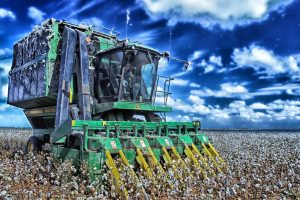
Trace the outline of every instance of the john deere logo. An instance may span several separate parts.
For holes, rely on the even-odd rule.
[[[117,147],[116,142],[115,141],[111,141],[111,144],[112,148],[116,149]]]
[[[138,104],[136,104],[136,109],[140,109],[140,105]]]
[[[140,140],[141,147],[146,147],[146,146],[143,140]]]
[[[169,139],[165,139],[165,142],[169,147],[170,143],[168,140]]]

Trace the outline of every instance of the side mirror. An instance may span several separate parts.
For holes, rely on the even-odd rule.
[[[184,65],[184,69],[186,72],[189,66],[190,66],[190,62],[185,62]]]
[[[163,58],[167,58],[169,61],[170,57],[170,53],[166,51],[164,51],[164,53],[163,51],[161,55]]]

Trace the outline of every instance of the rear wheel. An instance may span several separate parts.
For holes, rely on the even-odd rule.
[[[26,147],[26,151],[24,152],[29,153],[35,153],[39,151],[41,147],[41,143],[38,137],[36,136],[32,136],[28,139]]]

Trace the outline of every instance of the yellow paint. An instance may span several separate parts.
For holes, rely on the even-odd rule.
[[[196,167],[198,170],[199,168],[199,170],[203,175],[205,180],[207,178],[205,173],[203,169],[201,167],[199,163],[193,154],[189,147],[190,146],[185,145],[185,149],[184,151],[187,157],[191,159]]]
[[[215,159],[207,148],[205,144],[203,143],[202,142],[202,146],[203,148],[205,153],[210,157],[213,162],[213,163],[217,169],[220,173],[223,173]]]
[[[173,153],[175,156],[180,162],[183,167],[187,168],[187,166],[180,156],[175,147],[174,146],[171,148]]]
[[[192,148],[196,153],[199,157],[202,162],[207,169],[208,167],[208,165],[205,160],[201,153],[200,153],[194,144],[192,144]]]
[[[134,168],[130,166],[129,162],[124,153],[122,150],[119,150],[119,154],[122,160],[125,165],[126,167],[127,165],[131,178],[132,176],[135,181],[135,184],[138,185],[139,180],[136,174],[133,169]],[[145,193],[146,193],[143,187],[140,187],[140,188],[144,194]]]
[[[208,145],[213,152],[216,156],[217,157],[218,157],[221,162],[224,163],[225,163],[221,156],[219,154],[212,145],[211,143],[208,143]]]
[[[161,165],[156,158],[153,152],[149,146],[148,151],[150,153],[151,159],[154,165],[157,166],[158,166],[159,169],[161,174],[164,174],[165,173]]]
[[[111,171],[111,172],[116,184],[117,191],[121,198],[127,199],[129,198],[128,191],[127,191],[123,182],[121,179],[121,177],[117,168],[111,155],[109,151],[106,151],[106,164]],[[123,186],[123,191],[122,189]]]
[[[207,163],[205,159],[202,155],[198,150],[194,144],[192,144],[192,149],[198,156],[202,162],[206,170],[212,171],[210,172],[214,175],[215,175],[214,171],[210,169],[209,168]]]
[[[141,168],[146,171],[147,175],[151,178],[153,178],[153,173],[151,169],[145,159],[140,149],[138,147],[137,150],[137,158],[136,158]]]
[[[73,101],[73,90],[71,89],[70,91],[69,102],[72,103]]]
[[[164,157],[165,162],[169,164],[172,164],[172,160],[171,157],[165,147],[162,147],[162,149]]]

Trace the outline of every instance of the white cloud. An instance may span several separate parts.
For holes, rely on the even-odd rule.
[[[12,12],[12,11],[1,8],[0,9],[0,19],[5,18],[9,18],[13,20],[17,19],[16,18],[15,14]]]
[[[276,0],[263,0],[259,1],[247,0],[239,1],[241,0],[209,0],[211,1],[203,0],[190,0],[186,1],[176,0],[140,0],[143,7],[151,18],[155,20],[160,19],[167,19],[169,25],[175,25],[180,22],[184,23],[188,22],[200,24],[204,27],[211,29],[216,25],[218,25],[224,29],[233,29],[237,25],[246,25],[255,22],[267,19],[270,12],[289,5],[293,0],[280,1]]]
[[[167,121],[171,121],[178,122],[178,121],[180,122],[187,121],[191,121],[193,120],[190,116],[186,115],[179,115],[181,114],[174,116],[167,116]]]
[[[159,61],[158,66],[159,70],[164,70],[168,67],[168,63],[169,61],[167,59],[163,58],[162,57]]]
[[[201,97],[209,97],[207,96],[218,97],[236,98],[245,99],[250,99],[256,96],[269,96],[280,95],[284,93],[286,93],[290,95],[299,96],[300,96],[300,85],[298,84],[285,84],[287,85],[280,84],[276,84],[272,86],[264,88],[261,88],[255,91],[249,92],[247,88],[242,84],[232,83],[224,83],[220,85],[220,90],[213,90],[206,88],[205,88],[198,90],[194,90],[196,89],[191,90],[191,94],[200,96]]]
[[[289,94],[290,95],[299,96],[300,94],[300,85],[298,84],[275,84],[272,86],[264,88],[260,88],[260,89],[254,92],[247,94],[250,96],[262,96],[275,95],[279,95],[285,93]]]
[[[210,65],[206,65],[204,68],[204,72],[205,74],[208,73],[212,72],[216,69],[215,68],[214,66],[209,64]]]
[[[138,33],[134,33],[134,34],[130,36],[130,40],[133,41],[141,42],[142,43],[147,45],[148,43],[148,45],[153,43],[159,35],[160,33],[156,30],[152,29],[154,30],[150,30]],[[129,29],[128,31],[130,31]]]
[[[297,60],[296,61],[295,57],[291,56],[289,56],[288,60],[288,64],[291,70],[291,71],[295,72],[299,71]]]
[[[200,58],[203,53],[202,51],[194,51],[194,53],[189,57],[189,61],[192,62]]]
[[[4,74],[7,75],[8,75],[9,72],[11,68],[12,60],[10,59],[3,59],[5,60],[1,60],[0,65],[0,67],[4,69]]]
[[[34,20],[36,24],[37,24],[41,23],[44,19],[44,15],[47,14],[43,12],[35,7],[32,6],[28,8],[28,17],[29,17],[33,20]]]
[[[266,79],[272,77],[275,75],[285,73],[293,73],[299,71],[298,64],[300,61],[300,55],[292,55],[288,57],[277,56],[271,51],[259,46],[253,45],[247,48],[245,47],[241,49],[234,49],[233,56],[232,54],[232,59],[238,67],[250,67],[254,69],[258,74],[262,73],[267,75]]]
[[[8,48],[2,48],[4,49],[0,49],[0,57],[5,57],[13,55],[12,54],[12,50]]]
[[[254,103],[250,105],[250,108],[255,109],[267,109],[268,107],[264,104],[257,102],[259,103]]]
[[[203,51],[194,51],[193,54],[190,55],[188,59],[188,60],[191,64],[189,65],[188,69],[184,71],[178,72],[172,75],[172,77],[178,77],[189,74],[189,73],[193,72],[195,64],[195,62],[193,62],[200,58],[203,53]]]
[[[102,3],[102,1],[90,1],[87,3],[83,5],[79,5],[81,4],[81,1],[77,0],[74,0],[75,4],[72,5],[76,8],[70,12],[71,14],[66,18],[68,19],[85,11],[89,9],[94,7],[95,6],[100,3]],[[70,4],[70,1],[67,1],[67,4]]]
[[[191,90],[191,94],[196,95],[203,97],[211,96],[218,97],[238,97],[243,98],[246,94],[247,96],[248,90],[242,85],[231,83],[224,83],[220,85],[221,89],[222,90],[213,90],[206,88],[204,88],[200,90]]]
[[[6,84],[2,86],[1,91],[2,97],[7,98],[8,90],[8,84]]]
[[[4,111],[6,109],[10,107],[11,106],[5,103],[1,103],[0,106],[0,111]],[[1,115],[0,114],[0,116],[1,116]]]
[[[212,109],[212,112],[211,110],[209,118],[217,120],[221,119],[225,120],[230,118],[230,114],[225,110],[219,109]]]
[[[186,80],[175,78],[175,79],[171,81],[171,85],[180,86],[186,86],[190,83],[188,82],[190,81]]]
[[[218,105],[205,105],[205,101],[198,96],[191,94],[187,97],[187,101],[183,101],[178,99],[169,98],[168,105],[173,107],[173,109],[180,112],[181,114],[174,116],[168,117],[169,120],[176,121],[190,121],[200,117],[207,122],[217,125],[228,123],[229,128],[231,124],[234,127],[246,127],[235,124],[241,122],[249,124],[250,122],[255,124],[264,123],[266,125],[270,122],[274,123],[279,121],[286,120],[298,120],[300,117],[300,101],[296,100],[276,100],[270,103],[254,102],[248,106],[244,100],[236,100],[230,103],[228,106],[222,107]],[[159,101],[162,102],[163,98]]]
[[[204,100],[202,99],[198,96],[193,95],[189,95],[188,100],[192,102],[192,103],[197,105],[202,104],[204,104]]]
[[[229,104],[229,108],[239,108],[247,106],[246,105],[245,101],[234,101]]]
[[[192,82],[189,84],[190,87],[195,88],[200,88],[201,86],[202,85]]]
[[[220,66],[224,65],[222,63],[222,57],[221,56],[217,56],[213,55],[209,57],[209,62],[216,65]]]
[[[199,97],[192,95],[191,94],[188,98],[188,100],[193,104],[190,104],[180,99],[174,99],[171,97],[168,98],[168,102],[167,104],[172,107],[174,108],[172,109],[179,111],[190,114],[196,114],[205,115],[209,113],[210,113],[210,109],[206,106],[203,104],[205,103],[204,100],[199,98]],[[161,97],[156,97],[156,103],[159,104],[163,104],[164,102],[164,98],[160,96]]]
[[[201,60],[196,66],[204,69],[204,74],[206,74],[212,72],[217,71],[217,73],[220,73],[226,71],[226,68],[221,68],[223,67],[222,58],[221,56],[211,55],[208,59],[208,61],[207,61],[204,59]]]
[[[222,84],[221,85],[221,90],[223,91],[227,94],[243,94],[248,92],[248,91],[244,86],[236,84],[230,83],[224,83]]]
[[[96,17],[92,17],[90,18],[84,18],[79,20],[79,19],[74,18],[70,19],[70,22],[76,24],[80,25],[81,26],[92,26],[96,27],[93,29],[99,29],[99,26],[102,26],[103,23],[102,20]]]

